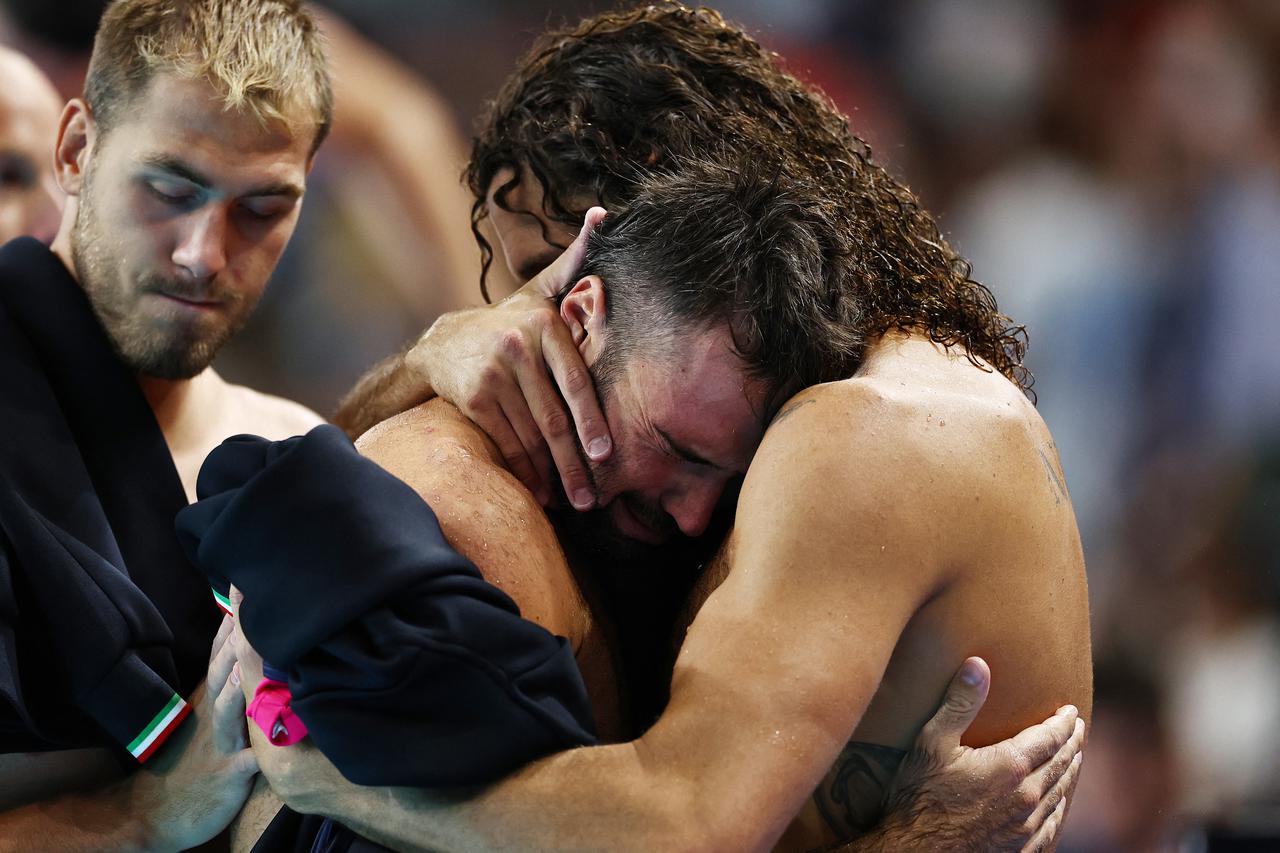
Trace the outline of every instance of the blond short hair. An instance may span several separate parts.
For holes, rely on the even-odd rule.
[[[327,134],[332,120],[333,96],[319,28],[299,0],[115,0],[106,8],[99,25],[83,94],[103,132],[107,131],[159,71],[188,79],[206,79],[222,92],[226,109],[246,109],[264,123],[278,121],[293,125],[306,115],[314,116],[316,131],[313,153]]]

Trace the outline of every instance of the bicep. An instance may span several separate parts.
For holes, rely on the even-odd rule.
[[[580,633],[578,592],[550,523],[532,495],[488,454],[481,437],[469,435],[467,430],[479,431],[465,423],[442,423],[437,419],[414,417],[421,410],[412,410],[370,434],[358,444],[360,452],[409,485],[433,508],[448,543],[475,564],[485,578],[515,599],[524,617],[576,642]]]
[[[730,566],[725,582],[709,597],[689,629],[673,678],[666,748],[703,757],[703,772],[719,784],[744,791],[733,812],[757,812],[768,803],[766,821],[780,831],[838,757],[874,694],[898,639],[922,597],[909,547],[895,548],[895,583],[884,583],[887,572],[880,542],[897,533],[897,520],[882,510],[875,484],[836,476],[829,466],[840,455],[814,450],[802,442],[766,440],[753,464],[739,501]]]

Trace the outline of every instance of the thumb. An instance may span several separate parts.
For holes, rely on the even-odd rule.
[[[988,695],[991,676],[988,664],[980,657],[971,657],[966,659],[950,682],[940,708],[922,730],[916,742],[917,749],[939,755],[945,755],[959,746],[961,737],[976,717]]]
[[[588,240],[595,227],[605,218],[606,212],[602,207],[592,207],[586,213],[583,226],[575,239],[559,257],[533,279],[526,286],[545,298],[553,298],[572,283],[573,276],[577,273],[585,258]]]
[[[260,769],[257,756],[251,748],[246,748],[233,755],[229,763],[229,770],[233,775],[247,778],[258,773]]]

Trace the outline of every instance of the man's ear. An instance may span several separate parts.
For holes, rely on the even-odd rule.
[[[62,191],[70,196],[78,196],[82,186],[85,167],[98,135],[96,123],[88,106],[82,99],[76,98],[67,103],[61,115],[54,154],[54,175]]]
[[[606,296],[604,282],[599,276],[591,275],[580,279],[563,299],[560,308],[561,316],[586,363],[590,365],[599,353],[603,342],[606,319]]]

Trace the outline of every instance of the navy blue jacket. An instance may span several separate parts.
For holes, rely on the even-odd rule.
[[[179,513],[178,530],[186,551],[222,593],[230,581],[246,596],[238,618],[244,635],[273,666],[288,672],[293,709],[307,726],[311,739],[349,780],[358,784],[452,787],[489,783],[541,755],[595,742],[590,705],[568,641],[522,618],[511,597],[484,581],[474,565],[447,545],[432,509],[410,487],[358,453],[338,428],[324,425],[303,436],[276,443],[248,435],[228,439],[203,463],[197,487],[201,500]]]
[[[143,759],[180,717],[184,702],[206,673],[210,646],[220,618],[205,579],[190,566],[173,533],[172,518],[187,501],[165,441],[132,372],[118,359],[84,295],[59,259],[35,239],[21,238],[0,248],[0,753],[114,745]]]

